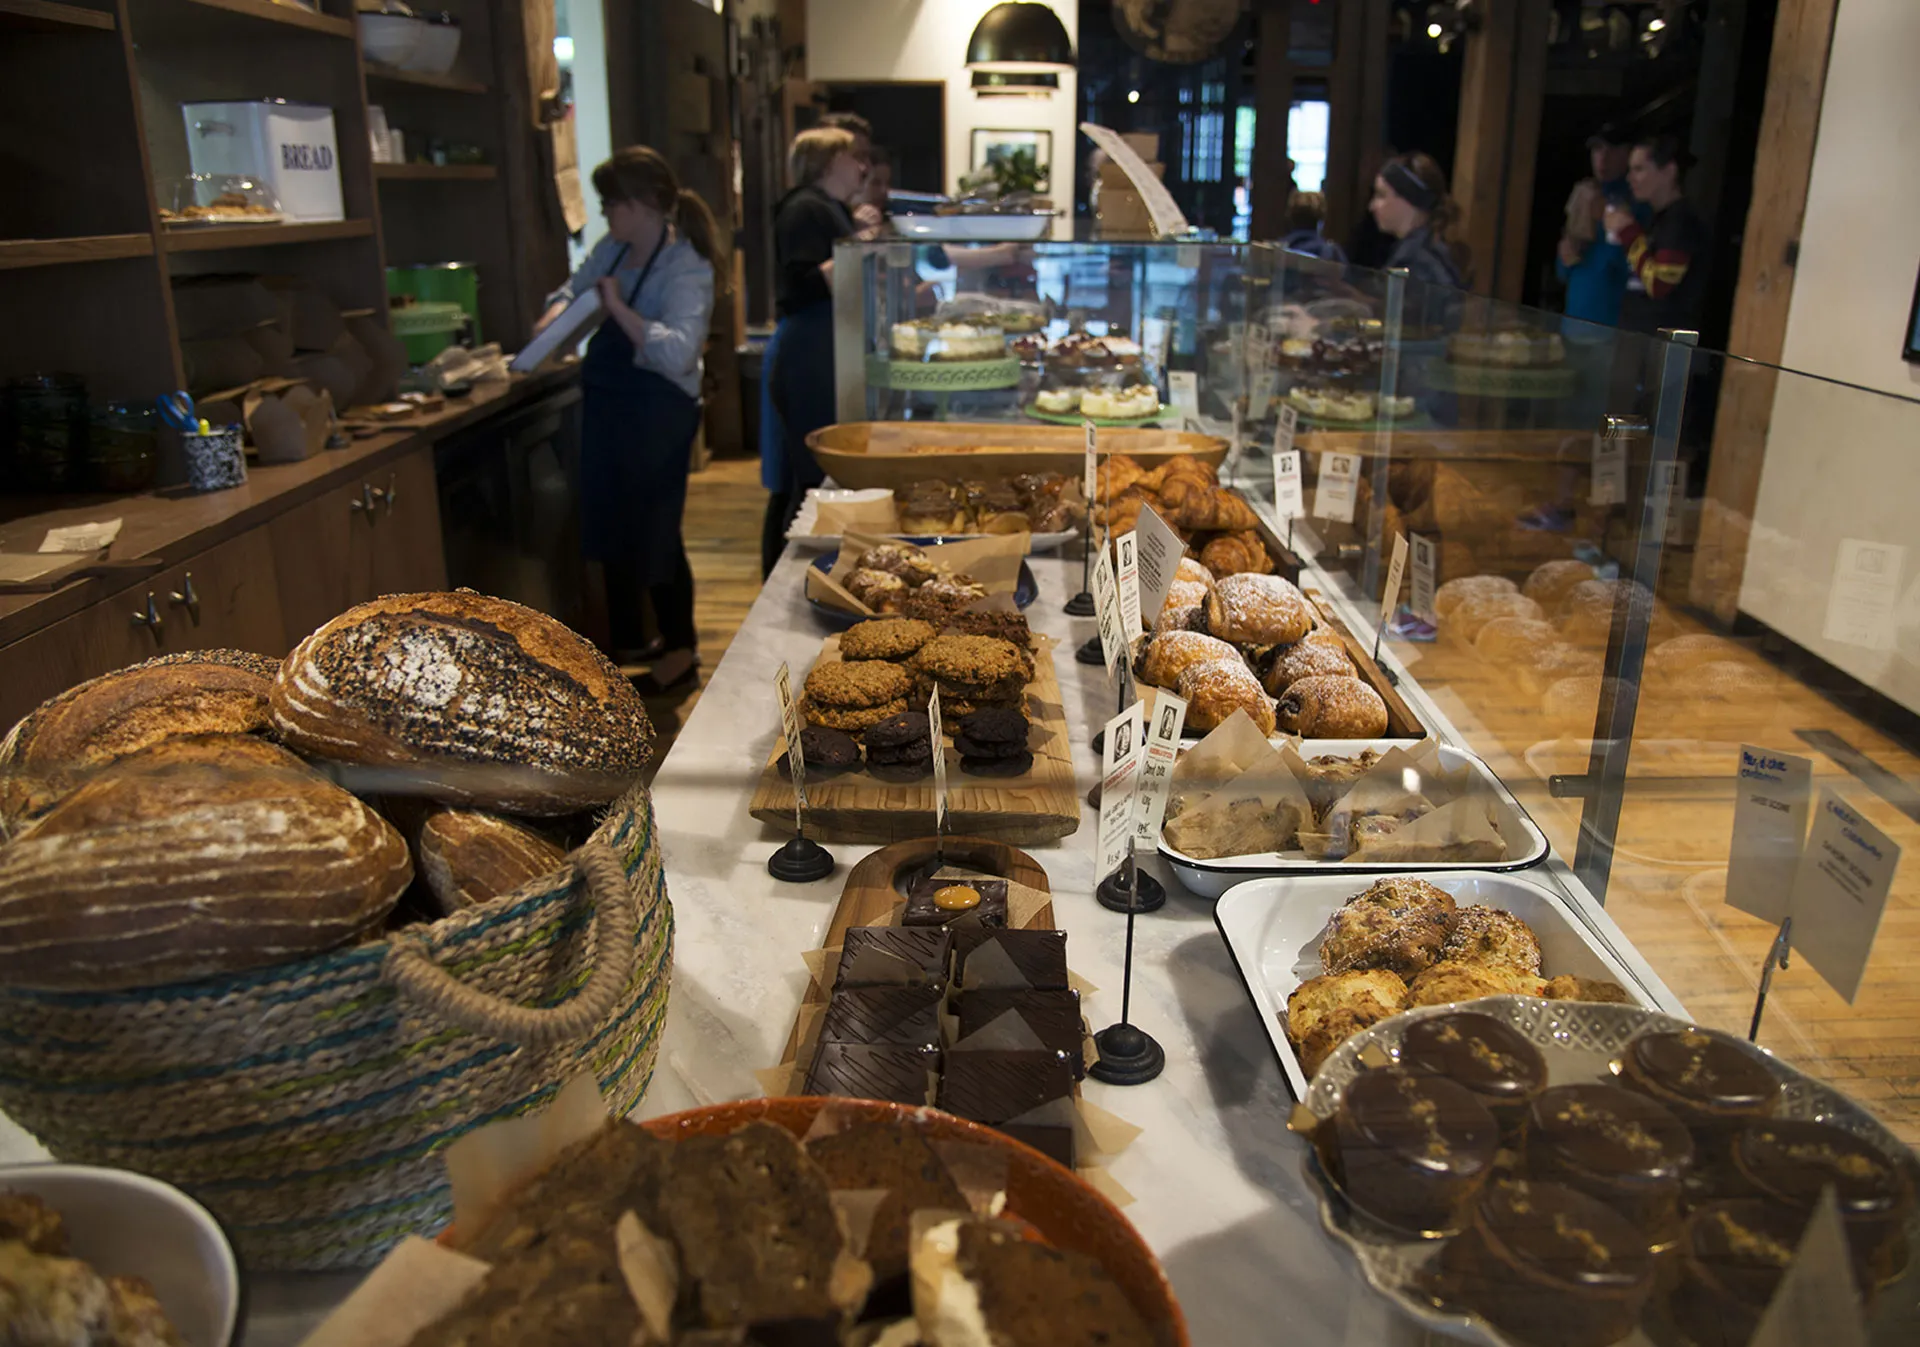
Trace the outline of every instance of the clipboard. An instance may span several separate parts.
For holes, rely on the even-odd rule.
[[[509,371],[515,373],[530,373],[536,370],[558,351],[571,348],[601,316],[604,310],[597,286],[592,286],[575,298],[552,323],[533,338],[510,362]]]

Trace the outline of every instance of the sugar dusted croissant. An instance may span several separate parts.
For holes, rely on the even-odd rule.
[[[1339,676],[1312,676],[1295,681],[1278,699],[1277,722],[1280,730],[1306,738],[1377,738],[1384,735],[1388,726],[1387,708],[1377,692],[1360,678]]]
[[[1311,609],[1303,595],[1289,582],[1276,576],[1245,573],[1221,578],[1207,598],[1208,633],[1233,644],[1263,647],[1291,644],[1303,638],[1314,624]]]
[[[1190,663],[1179,675],[1177,692],[1189,702],[1186,726],[1198,731],[1212,730],[1238,710],[1245,711],[1263,736],[1272,735],[1275,725],[1274,704],[1237,654],[1230,657]]]
[[[1181,674],[1190,664],[1220,660],[1239,661],[1239,656],[1229,644],[1210,636],[1185,630],[1170,630],[1154,637],[1147,644],[1140,665],[1140,678],[1154,686],[1171,689],[1176,688]]]

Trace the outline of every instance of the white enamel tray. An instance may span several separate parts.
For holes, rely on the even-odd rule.
[[[1308,1079],[1285,1033],[1284,1018],[1288,996],[1304,981],[1323,973],[1318,952],[1330,915],[1374,881],[1366,874],[1258,878],[1232,886],[1216,905],[1213,912],[1296,1100],[1308,1098]],[[1509,911],[1533,929],[1541,947],[1543,977],[1566,975],[1617,982],[1648,1007],[1655,1002],[1553,890],[1522,875],[1466,870],[1420,875],[1449,894],[1461,905],[1476,904]]]
[[[1647,1032],[1701,1027],[1654,1010],[1619,1005],[1546,1001],[1524,996],[1498,996],[1451,1006],[1423,1007],[1389,1018],[1354,1036],[1329,1056],[1304,1099],[1313,1113],[1324,1118],[1337,1109],[1342,1089],[1364,1069],[1359,1055],[1374,1044],[1396,1061],[1405,1032],[1418,1020],[1464,1007],[1505,1021],[1542,1052],[1552,1086],[1590,1081],[1611,1075],[1610,1064],[1631,1040]],[[1308,1146],[1304,1166],[1318,1196],[1323,1227],[1354,1256],[1369,1283],[1430,1330],[1492,1347],[1524,1347],[1479,1316],[1435,1301],[1422,1284],[1422,1274],[1444,1245],[1440,1239],[1412,1239],[1374,1223],[1350,1207]],[[1742,1039],[1703,1027],[1701,1030],[1761,1060],[1783,1085],[1777,1118],[1823,1121],[1838,1126],[1906,1163],[1910,1176],[1920,1181],[1920,1164],[1889,1130],[1858,1104]],[[1873,1342],[1910,1342],[1920,1258],[1910,1257],[1905,1275],[1876,1294],[1870,1321]],[[1655,1339],[1641,1326],[1616,1347],[1648,1347],[1671,1341],[1665,1332]],[[1920,1241],[1920,1209],[1908,1219],[1908,1242]],[[1656,1317],[1662,1296],[1657,1291],[1647,1317]]]
[[[1474,772],[1493,800],[1493,822],[1508,846],[1509,858],[1498,862],[1407,862],[1361,863],[1312,859],[1302,851],[1257,853],[1210,859],[1193,858],[1161,841],[1158,848],[1185,887],[1203,897],[1218,898],[1233,886],[1255,877],[1276,875],[1327,875],[1418,874],[1428,878],[1436,874],[1476,871],[1512,872],[1536,866],[1549,855],[1549,841],[1512,794],[1481,759],[1463,750],[1441,745],[1437,749],[1442,766],[1452,772],[1464,766]],[[1370,748],[1380,754],[1393,747],[1410,748],[1421,741],[1397,740],[1332,740],[1310,739],[1299,742],[1298,752],[1306,759],[1327,755],[1356,755]],[[1362,879],[1354,892],[1366,886]]]

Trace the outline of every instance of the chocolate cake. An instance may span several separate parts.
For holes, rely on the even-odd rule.
[[[1078,993],[1070,990],[976,990],[966,992],[958,1003],[958,1031],[953,1050],[965,1051],[966,1040],[1008,1014],[1016,1015],[1047,1049],[1058,1053],[1073,1065],[1076,1079],[1084,1074],[1083,1046],[1086,1035]]]
[[[1855,1256],[1869,1267],[1877,1280],[1893,1275],[1903,1255],[1903,1223],[1916,1198],[1908,1173],[1873,1144],[1829,1123],[1772,1119],[1747,1126],[1732,1143],[1732,1162],[1736,1185],[1760,1199],[1798,1212],[1802,1221],[1810,1217],[1823,1189],[1832,1186]]]
[[[1459,1222],[1464,1207],[1490,1175],[1499,1140],[1499,1126],[1481,1101],[1463,1086],[1437,1076],[1395,1068],[1365,1071],[1346,1086],[1339,1110],[1332,1120],[1333,1161],[1345,1193],[1354,1206],[1393,1226],[1414,1231],[1450,1230]]]
[[[1014,990],[1025,988],[1040,990],[1065,990],[1069,985],[1065,950],[1066,932],[1057,930],[1023,929],[955,928],[955,984],[963,990]],[[974,952],[990,945],[996,951],[969,970],[968,961]]]
[[[928,987],[848,989],[832,996],[821,1031],[821,1041],[873,1045],[884,1044],[910,1048],[934,1057],[941,1045],[937,1014],[943,998],[939,990]]]
[[[1693,1130],[1702,1158],[1723,1156],[1733,1134],[1747,1123],[1773,1115],[1780,1097],[1780,1083],[1762,1061],[1733,1043],[1693,1029],[1645,1034],[1630,1043],[1621,1056],[1619,1082],[1654,1099]]]
[[[986,1124],[1072,1168],[1074,1163],[1073,1100],[1074,1068],[1055,1052],[1037,1051],[975,1051],[950,1054],[939,1088],[937,1106],[964,1119]],[[1023,1117],[1045,1108],[1046,1114],[1031,1118]]]
[[[1035,1242],[1016,1224],[971,1217],[935,1224],[923,1233],[912,1257],[916,1315],[922,1324],[939,1324],[948,1330],[931,1341],[1009,1344],[1045,1344],[1049,1347],[1156,1347],[1158,1339],[1121,1288],[1096,1260],[1080,1252]]]
[[[1530,1111],[1525,1146],[1525,1167],[1530,1178],[1565,1183],[1607,1203],[1659,1245],[1674,1239],[1678,1229],[1678,1198],[1683,1180],[1694,1160],[1694,1147],[1687,1129],[1671,1113],[1644,1095],[1606,1084],[1578,1084],[1550,1088],[1536,1099]]]
[[[919,929],[896,927],[852,927],[846,931],[833,990],[897,986],[925,986],[944,990],[947,983],[952,940],[945,929]]]
[[[1603,1347],[1626,1336],[1638,1321],[1655,1283],[1655,1265],[1645,1235],[1605,1204],[1563,1184],[1518,1181],[1489,1183],[1473,1204],[1467,1229],[1443,1250],[1431,1287],[1442,1300],[1473,1310],[1528,1347]]]
[[[824,1173],[831,1189],[884,1189],[887,1194],[874,1215],[864,1254],[875,1270],[876,1292],[907,1272],[910,1225],[913,1212],[923,1209],[967,1211],[967,1200],[946,1166],[918,1130],[888,1124],[857,1123],[829,1136],[814,1137],[805,1148]]]
[[[1441,1075],[1468,1089],[1485,1104],[1510,1137],[1520,1126],[1532,1101],[1547,1086],[1547,1066],[1539,1051],[1511,1026],[1488,1015],[1462,1011],[1424,1019],[1411,1026],[1402,1037],[1399,1062],[1405,1068]]]
[[[675,1152],[661,1196],[666,1231],[680,1247],[682,1304],[692,1303],[699,1323],[712,1328],[779,1325],[798,1336],[817,1324],[830,1332],[843,1317],[829,1289],[843,1242],[825,1177],[789,1131],[770,1123],[751,1123],[726,1137],[696,1136],[674,1142]]]
[[[930,878],[915,881],[909,892],[901,923],[908,927],[942,927],[965,918],[968,924],[986,928],[1004,928],[1008,920],[1008,886],[1006,880],[977,877],[959,878]]]
[[[916,1048],[823,1041],[819,1046],[801,1092],[805,1094],[881,1100],[914,1106],[926,1105],[930,1094],[935,1060]]]
[[[1693,1211],[1685,1222],[1678,1249],[1678,1281],[1668,1301],[1669,1317],[1694,1347],[1747,1347],[1800,1245],[1808,1213],[1755,1199],[1713,1201]],[[1856,1265],[1855,1273],[1863,1299],[1873,1283],[1864,1265]]]

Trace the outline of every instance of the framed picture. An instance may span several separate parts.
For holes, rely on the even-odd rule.
[[[990,168],[1009,190],[1044,190],[1051,184],[1052,132],[1047,130],[1029,130],[974,128],[971,133],[970,169],[974,174]]]

